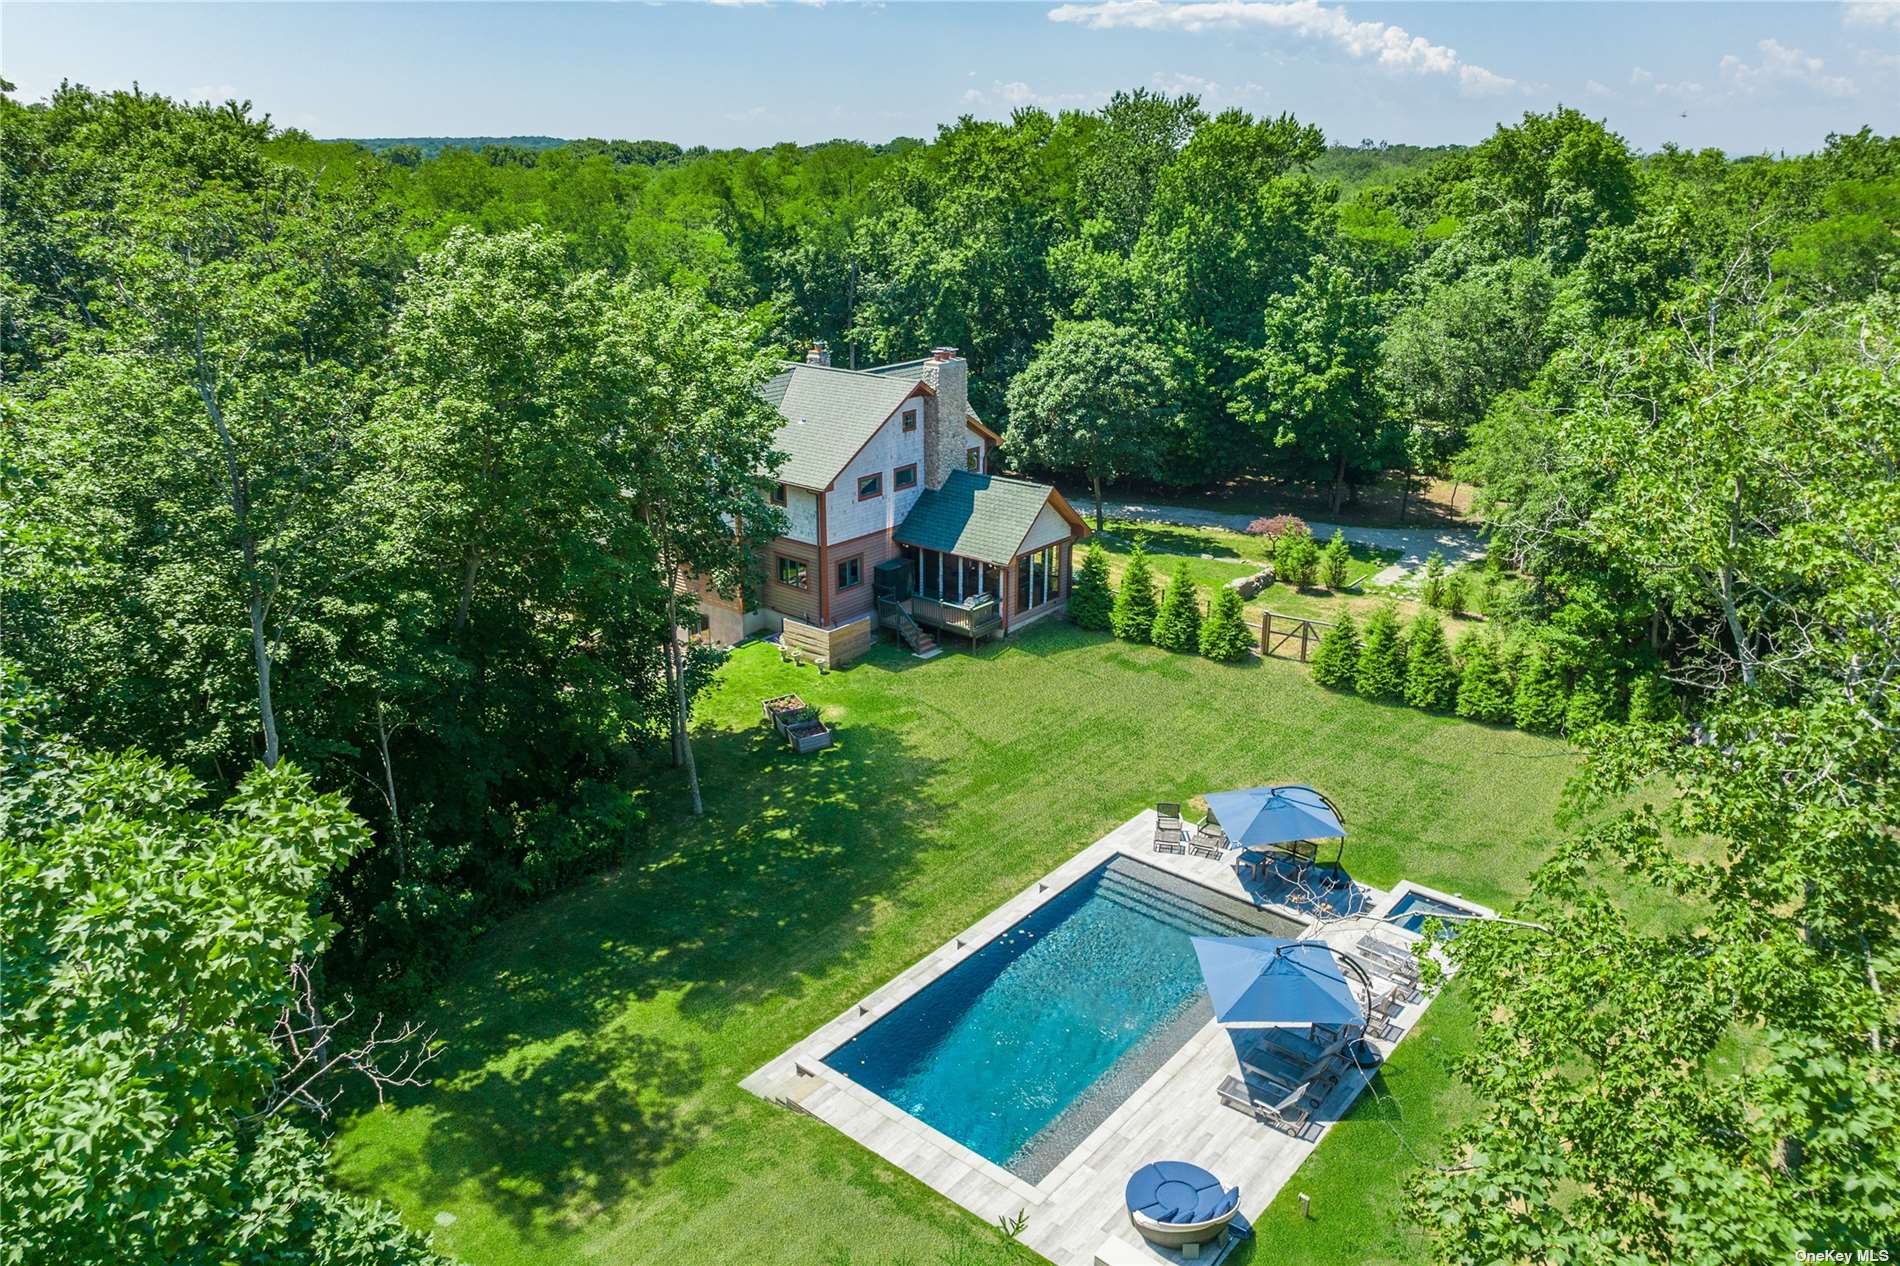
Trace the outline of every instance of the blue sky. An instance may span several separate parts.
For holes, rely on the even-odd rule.
[[[1745,152],[1813,150],[1830,131],[1900,131],[1900,3],[1478,3],[1340,4],[1311,0],[1092,0],[1052,5],[1003,2],[564,4],[38,4],[9,0],[0,5],[0,71],[27,100],[44,96],[63,78],[102,88],[131,86],[195,98],[248,98],[278,121],[326,136],[519,135],[654,137],[719,146],[924,134],[963,113],[1002,118],[1015,106],[1095,107],[1116,87],[1197,91],[1210,106],[1293,113],[1340,141],[1472,142],[1527,110],[1575,104],[1647,150],[1667,141]]]

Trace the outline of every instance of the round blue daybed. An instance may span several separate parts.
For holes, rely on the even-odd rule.
[[[1221,1182],[1207,1170],[1185,1162],[1160,1160],[1136,1171],[1129,1180],[1124,1194],[1132,1224],[1145,1240],[1162,1247],[1181,1249],[1218,1240],[1236,1214],[1240,1189],[1223,1189]]]

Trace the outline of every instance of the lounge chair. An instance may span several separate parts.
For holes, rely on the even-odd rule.
[[[1347,1061],[1343,1054],[1344,1046],[1331,1050],[1312,1060],[1297,1058],[1281,1048],[1265,1043],[1255,1047],[1242,1057],[1242,1069],[1252,1079],[1283,1092],[1304,1084],[1324,1090],[1337,1083],[1347,1067]]]
[[[1184,854],[1187,850],[1183,837],[1183,827],[1179,803],[1159,803],[1156,810],[1157,816],[1153,844],[1154,851],[1166,853]]]
[[[1132,1225],[1145,1240],[1160,1247],[1183,1250],[1183,1256],[1195,1256],[1199,1245],[1220,1239],[1238,1210],[1239,1188],[1224,1189],[1218,1179],[1206,1170],[1184,1162],[1162,1161],[1142,1167],[1132,1175],[1125,1189],[1125,1201]]]
[[[1408,951],[1368,932],[1360,938],[1354,951],[1367,962],[1376,973],[1397,983],[1404,990],[1406,1002],[1418,996],[1421,984],[1417,961]]]
[[[1297,1136],[1304,1128],[1327,1091],[1311,1082],[1305,1082],[1282,1094],[1280,1087],[1230,1076],[1220,1084],[1216,1094],[1225,1105],[1247,1113],[1262,1122]]]
[[[1225,856],[1231,846],[1222,828],[1215,824],[1203,823],[1197,827],[1192,837],[1187,843],[1187,852],[1193,856],[1215,860],[1219,860]]]
[[[1342,1058],[1363,1034],[1357,1025],[1331,1027],[1318,1032],[1310,1039],[1284,1029],[1264,1029],[1257,1043],[1250,1049],[1245,1058],[1264,1064],[1277,1055],[1282,1063],[1292,1064],[1308,1072],[1298,1080],[1312,1080],[1314,1070],[1331,1065],[1339,1065],[1335,1072],[1344,1070]]]

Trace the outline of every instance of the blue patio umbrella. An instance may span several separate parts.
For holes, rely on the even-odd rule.
[[[1207,794],[1205,798],[1211,815],[1220,823],[1233,847],[1249,847],[1327,838],[1343,838],[1346,833],[1339,813],[1326,797],[1308,785],[1289,784]]]
[[[1364,1024],[1365,1011],[1349,987],[1342,966],[1330,947],[1321,941],[1297,941],[1272,936],[1198,937],[1191,938],[1218,1022],[1229,1027],[1268,1027],[1313,1024]]]

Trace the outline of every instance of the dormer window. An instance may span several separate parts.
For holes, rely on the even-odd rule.
[[[901,425],[903,433],[910,433],[915,431],[918,423],[917,410],[913,408],[903,410]]]

